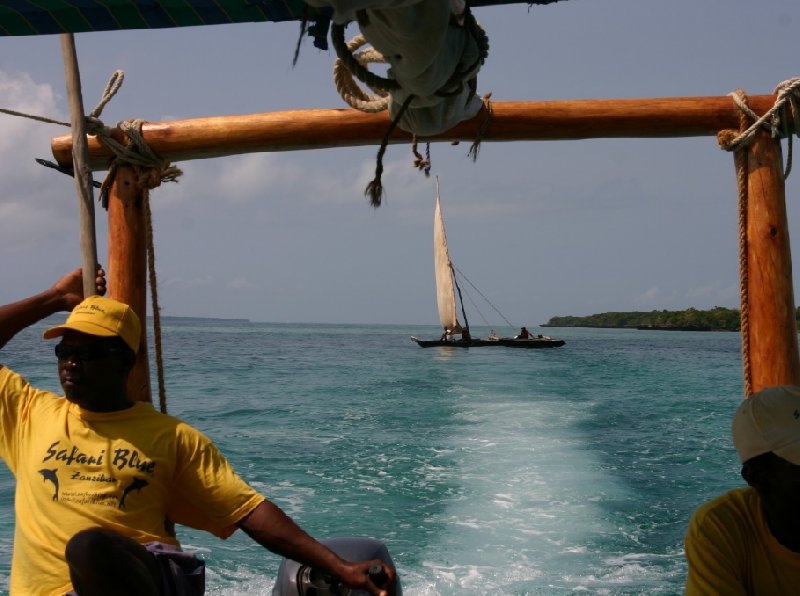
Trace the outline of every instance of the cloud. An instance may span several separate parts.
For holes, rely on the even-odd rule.
[[[74,215],[71,219],[56,214],[53,210],[42,208],[34,202],[14,201],[0,201],[0,249],[4,254],[23,253],[52,238],[62,238],[68,234],[73,233],[76,227]]]
[[[69,178],[36,164],[35,158],[52,159],[49,148],[51,137],[63,134],[66,129],[20,117],[0,114],[0,178],[3,182],[3,191],[0,195],[0,250],[5,254],[12,252],[24,252],[32,246],[48,242],[56,243],[76,227],[77,200],[74,182]],[[26,73],[13,74],[0,70],[0,106],[17,111],[63,120],[64,116],[57,107],[58,97],[50,85],[37,83]]]
[[[661,290],[657,287],[652,287],[637,297],[635,301],[642,303],[647,303],[655,301],[659,299],[662,295]]]
[[[187,278],[175,276],[160,280],[159,283],[166,287],[186,289],[187,288],[200,288],[209,287],[215,285],[216,281],[214,277],[210,275],[205,275],[191,278]]]
[[[42,168],[34,163],[33,156],[49,157],[50,138],[65,133],[66,129],[60,126],[42,123],[25,117],[0,114],[0,173],[6,181],[9,177],[20,179],[34,172],[43,173]],[[0,69],[0,107],[31,115],[42,116],[59,120],[65,120],[57,108],[57,98],[51,86],[46,84],[38,84],[26,73],[13,75]],[[30,159],[19,159],[24,156],[31,156]]]
[[[65,117],[57,108],[57,95],[49,84],[36,83],[27,72],[12,74],[0,69],[0,105],[4,108],[28,114],[64,121]],[[4,115],[0,126],[5,133],[20,131],[39,123],[22,117]],[[9,142],[7,138],[0,138],[0,147]]]
[[[237,206],[262,203],[264,199],[277,195],[285,195],[301,183],[306,184],[306,177],[312,175],[304,171],[301,165],[282,154],[262,153],[254,153],[222,158],[192,161],[174,164],[182,169],[183,173],[176,184],[164,184],[157,191],[157,195],[163,198],[157,208],[172,209],[189,205],[194,209],[204,205],[214,204],[219,205],[232,204]]]
[[[709,308],[715,306],[724,306],[737,308],[739,304],[740,291],[738,287],[732,285],[721,287],[718,281],[711,284],[690,288],[686,292],[687,301],[691,304],[697,303],[699,308]]]
[[[233,203],[249,203],[261,200],[266,196],[290,187],[300,179],[302,170],[296,161],[290,161],[281,155],[265,153],[257,153],[233,157],[222,161],[217,189],[221,198]]]
[[[654,286],[634,298],[633,302],[635,309],[644,310],[671,308],[675,304],[676,296],[674,291],[668,294],[662,291],[658,286]]]
[[[635,297],[633,301],[634,307],[641,310],[660,309],[683,309],[691,307],[702,309],[709,309],[715,306],[723,306],[731,308],[738,308],[739,290],[737,286],[721,286],[718,282],[687,288],[677,288],[667,294],[657,286],[652,287]]]
[[[242,276],[231,279],[226,285],[227,287],[233,289],[238,290],[251,289],[257,287],[246,278]]]

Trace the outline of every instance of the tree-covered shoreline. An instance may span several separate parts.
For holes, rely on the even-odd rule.
[[[698,310],[691,307],[685,310],[679,311],[655,310],[647,312],[638,311],[624,312],[608,312],[579,317],[575,316],[559,316],[553,317],[541,327],[584,327],[607,328],[625,328],[677,330],[726,331],[740,331],[740,310],[721,307],[715,307],[709,310]],[[800,307],[796,313],[796,320],[800,321]]]

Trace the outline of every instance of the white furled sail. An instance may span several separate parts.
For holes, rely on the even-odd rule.
[[[438,179],[437,177],[437,193],[434,220],[434,261],[437,295],[437,301],[440,321],[444,329],[450,334],[462,333],[462,327],[458,320],[456,313],[455,293],[452,268],[447,246],[447,242],[440,202]]]

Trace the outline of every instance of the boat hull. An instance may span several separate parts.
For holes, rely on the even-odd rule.
[[[488,339],[454,340],[424,340],[411,336],[412,341],[416,342],[421,347],[447,347],[460,348],[483,347],[499,346],[506,347],[529,349],[552,348],[560,347],[566,344],[564,340],[545,338],[517,339],[510,338]]]

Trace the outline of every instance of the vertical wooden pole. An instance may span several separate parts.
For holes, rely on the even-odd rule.
[[[73,145],[72,150],[74,178],[79,201],[80,246],[83,277],[83,291],[85,297],[96,293],[96,279],[97,255],[95,227],[94,197],[92,175],[88,157],[88,144],[85,131],[85,120],[79,70],[73,33],[61,34],[61,43],[67,91],[70,107]]]
[[[752,386],[754,393],[768,386],[788,384],[800,384],[800,360],[798,356],[797,330],[793,290],[791,257],[785,201],[785,189],[780,141],[762,130],[748,149],[748,214],[747,237],[748,241],[749,346]]]
[[[143,206],[143,196],[136,182],[136,176],[132,168],[126,166],[117,168],[115,178],[110,190],[108,210],[109,255],[108,260],[108,284],[111,297],[130,305],[139,317],[142,325],[142,333],[137,361],[129,379],[128,388],[128,397],[133,401],[152,401],[151,395],[146,332],[146,231]]]

